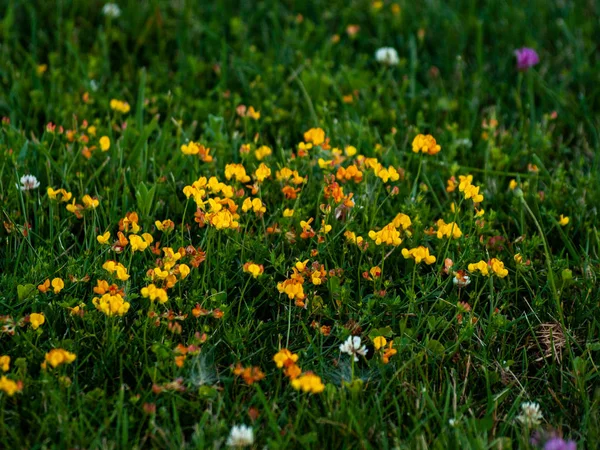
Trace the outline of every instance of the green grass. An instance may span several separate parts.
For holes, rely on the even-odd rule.
[[[593,2],[525,1],[383,1],[380,10],[369,1],[255,2],[121,1],[121,17],[108,19],[97,1],[22,2],[0,1],[0,142],[0,326],[0,354],[11,358],[7,379],[23,383],[13,396],[0,390],[0,448],[224,448],[232,425],[245,424],[254,428],[255,448],[528,448],[534,430],[554,430],[584,448],[594,448],[600,437],[600,324],[598,207],[600,203],[599,82],[597,7]],[[129,244],[120,254],[95,239],[108,230],[114,243],[121,219],[135,210],[142,230],[163,247],[193,247],[207,253],[197,268],[184,256],[192,272],[169,289],[167,303],[150,302],[140,291],[151,283],[148,271],[164,263],[149,249],[133,253]],[[203,175],[235,187],[239,229],[219,229],[196,222],[197,204],[182,191]],[[326,176],[355,162],[359,154],[397,168],[401,178],[385,183],[363,164],[363,181],[340,183],[356,204],[340,215],[337,201],[325,198]],[[315,372],[326,386],[318,395],[296,391],[272,359],[282,347],[298,353],[301,370]],[[326,276],[318,286],[305,274],[306,309],[277,290],[299,260],[322,265]],[[315,126],[324,129],[332,148],[356,147],[357,154],[328,169],[317,162],[332,159],[332,151],[315,146],[306,157],[296,157],[305,132]],[[130,307],[125,315],[108,317],[93,305],[97,279],[118,285]],[[453,283],[453,272],[496,257],[509,269],[506,278],[469,273],[471,284],[459,290]],[[381,229],[402,212],[412,220],[400,246],[377,246],[367,234]],[[459,190],[447,192],[447,179],[469,174],[484,196],[482,218]],[[225,179],[226,164],[243,164],[250,178],[262,162],[273,172],[252,195],[252,183]],[[77,216],[47,195],[47,187],[66,189],[81,204],[86,193],[100,202]],[[286,166],[307,178],[295,199],[286,199],[275,172]],[[525,401],[539,402],[544,417],[540,426],[526,427],[516,419]],[[537,49],[541,63],[524,73],[517,70],[513,50],[525,46]],[[411,143],[418,133],[432,134],[443,149],[434,156],[413,153]],[[369,352],[355,363],[338,348],[351,334],[361,337]],[[440,218],[457,224],[464,234],[458,239],[438,239],[430,230]],[[59,347],[77,355],[73,363],[41,369],[47,352]],[[401,249],[426,246],[438,260],[431,266],[403,258]],[[232,372],[237,363],[262,369],[266,377],[250,386]],[[398,49],[400,64],[390,68],[375,61],[375,50],[386,45]],[[179,151],[190,140],[211,148],[212,163]],[[383,334],[398,352],[384,364],[372,341]],[[101,267],[109,259],[127,267],[130,278],[122,282]],[[261,198],[267,211],[261,216],[241,209],[245,197]],[[41,293],[36,286],[57,277],[65,281],[61,293]],[[38,189],[22,192],[16,185],[25,173],[38,177]],[[256,279],[242,269],[249,260],[264,266],[264,273]],[[81,151],[99,145],[100,136],[110,137],[109,151],[92,150],[89,160]],[[132,109],[125,115],[110,109],[111,98],[128,102]],[[237,114],[239,104],[261,111],[258,121]],[[197,347],[178,368],[178,344]],[[303,240],[300,222],[311,219],[316,236]],[[368,249],[347,242],[346,230],[363,237]],[[266,144],[273,154],[258,162],[253,151]],[[154,222],[171,219],[174,231],[162,234]],[[30,314],[43,312],[46,322],[34,331]],[[378,265],[382,276],[372,281],[362,275]],[[325,222],[333,229],[319,240],[319,231]],[[443,272],[446,257],[454,262],[449,274]],[[346,31],[349,25],[360,26],[354,37]],[[285,208],[295,209],[294,217],[282,217]],[[197,303],[208,312],[195,318]],[[244,143],[252,146],[249,154],[239,152]],[[564,226],[559,223],[561,213],[571,219]],[[70,312],[83,304],[83,316]]]

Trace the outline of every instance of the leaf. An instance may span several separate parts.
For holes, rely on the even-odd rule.
[[[427,342],[426,347],[429,350],[433,353],[437,355],[443,355],[445,351],[445,348],[438,340],[432,339]]]
[[[18,285],[17,288],[18,299],[19,301],[23,301],[29,298],[36,292],[37,288],[32,284],[27,284],[23,285]]]

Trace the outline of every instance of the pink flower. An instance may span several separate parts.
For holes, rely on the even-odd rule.
[[[539,57],[537,53],[534,49],[524,47],[516,50],[514,53],[517,59],[517,68],[521,71],[525,71],[539,63]]]

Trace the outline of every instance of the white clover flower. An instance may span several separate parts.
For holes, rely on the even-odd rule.
[[[516,417],[516,419],[525,425],[530,426],[534,426],[539,425],[543,418],[543,414],[540,410],[540,404],[533,402],[525,402],[521,404],[521,414]]]
[[[361,338],[358,336],[349,336],[345,342],[339,346],[340,352],[345,353],[354,357],[354,361],[358,361],[358,355],[366,356],[368,351],[366,347],[361,345]]]
[[[106,3],[102,9],[102,13],[106,16],[112,18],[118,18],[121,14],[121,10],[119,6],[115,3]]]
[[[391,66],[399,64],[399,57],[397,52],[394,48],[390,47],[383,47],[378,49],[375,54],[375,58],[379,63],[386,64]]]
[[[36,177],[32,175],[25,175],[20,178],[20,185],[16,184],[17,188],[18,188],[22,191],[27,191],[31,190],[36,189],[40,186],[40,184]]]
[[[254,441],[254,433],[252,428],[248,426],[244,425],[234,425],[231,430],[228,438],[226,444],[231,447],[244,447],[253,445]]]
[[[461,287],[459,288],[465,287],[470,284],[471,281],[469,276],[468,275],[460,274],[456,274],[453,279],[453,283],[459,287]]]

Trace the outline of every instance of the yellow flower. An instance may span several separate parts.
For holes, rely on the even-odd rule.
[[[470,272],[474,272],[479,271],[482,275],[486,276],[490,275],[488,267],[488,265],[485,261],[481,260],[480,261],[476,263],[472,263],[468,265],[468,269]]]
[[[400,228],[400,226],[403,230],[407,230],[412,224],[410,217],[407,215],[399,212],[393,220],[392,223],[396,228]]]
[[[376,350],[378,350],[383,347],[387,344],[387,341],[385,337],[381,336],[378,336],[373,339],[373,343]]]
[[[283,217],[293,217],[294,213],[294,209],[292,209],[286,208],[283,212]]]
[[[325,133],[323,129],[319,128],[312,128],[304,133],[304,140],[307,142],[312,142],[312,144],[316,146],[320,145],[325,142]]]
[[[249,106],[248,110],[246,115],[254,120],[256,120],[260,119],[261,115],[260,112],[255,110],[253,106]]]
[[[108,231],[101,235],[99,235],[97,236],[97,240],[100,244],[105,245],[103,244],[108,244],[110,239],[111,235],[109,231]]]
[[[357,236],[354,232],[347,230],[344,234],[344,235],[349,242],[359,245],[360,244],[364,241],[363,237],[359,236]]]
[[[511,179],[509,183],[509,189],[512,190],[516,189],[518,185],[517,181],[515,179]]]
[[[275,354],[273,359],[278,368],[283,368],[288,366],[297,362],[299,357],[298,355],[293,353],[287,349],[282,349],[277,353]]]
[[[513,259],[517,264],[521,264],[523,259],[522,255],[520,253],[516,253],[518,254],[515,254]]]
[[[0,356],[0,369],[4,372],[5,372],[9,371],[10,367],[10,360],[11,360],[10,356],[6,355],[2,355],[4,356]]]
[[[431,155],[435,155],[441,150],[441,146],[439,146],[433,136],[429,135],[418,134],[414,139],[412,143],[412,148],[413,152],[417,153],[422,152]]]
[[[225,176],[228,181],[232,178],[242,183],[248,183],[252,179],[247,175],[246,170],[242,164],[227,164],[225,168]]]
[[[109,316],[118,315],[122,315],[126,314],[130,307],[130,303],[124,301],[123,297],[118,293],[112,296],[109,292],[100,297],[101,298],[95,297],[92,301],[93,305],[100,311]]]
[[[260,147],[255,151],[255,156],[259,161],[272,154],[272,149],[267,146],[264,145]]]
[[[172,220],[168,219],[161,222],[162,221],[155,221],[155,225],[158,230],[162,232],[169,232],[173,230],[175,226],[174,222]]]
[[[243,211],[246,212],[251,209],[257,214],[261,214],[265,212],[266,212],[266,208],[262,202],[259,198],[249,199],[251,198],[246,198],[243,203],[242,208]]]
[[[564,227],[565,226],[569,223],[570,219],[568,216],[563,216],[565,215],[561,214],[559,220],[559,224]]]
[[[455,222],[445,223],[443,219],[439,219],[436,224],[438,228],[437,235],[438,239],[443,239],[444,237],[457,239],[462,236],[462,232],[459,227]]]
[[[357,151],[356,147],[350,145],[345,147],[345,154],[349,157],[353,157],[355,154],[356,156]]]
[[[407,249],[402,249],[402,254],[405,259],[413,258],[416,264],[418,264],[422,261],[429,265],[433,264],[436,260],[435,256],[429,254],[429,248],[422,246],[409,250]]]
[[[110,108],[124,114],[128,113],[130,110],[130,106],[127,102],[115,99],[110,100]]]
[[[482,202],[484,198],[483,195],[479,194],[479,192],[480,186],[470,185],[466,187],[464,191],[463,190],[465,199],[472,199],[474,203],[478,203]]]
[[[101,150],[104,152],[108,151],[109,150],[111,145],[110,138],[107,136],[102,136],[99,141]]]
[[[387,169],[380,165],[375,171],[376,176],[380,178],[386,184],[389,180],[393,181],[397,181],[400,177],[400,176],[396,169],[392,165]]]
[[[41,75],[47,71],[48,66],[45,64],[41,64],[37,66],[36,70],[38,75]]]
[[[492,258],[489,264],[492,269],[492,270],[498,277],[503,278],[507,276],[508,274],[508,270],[504,268],[504,263],[498,259],[496,258]]]
[[[386,244],[389,245],[397,246],[402,243],[402,239],[400,239],[400,234],[392,222],[381,230],[377,232],[373,230],[369,231],[368,236],[373,240],[374,240],[376,245]]]
[[[42,284],[38,285],[38,290],[42,293],[46,293],[50,287],[50,280],[48,279],[46,279]]]
[[[124,281],[128,280],[130,276],[129,275],[127,272],[127,270],[123,265],[119,264],[116,268],[116,274],[118,279],[122,281]]]
[[[57,294],[64,288],[64,281],[60,278],[54,278],[51,283],[52,286],[54,290],[54,293]]]
[[[263,274],[264,270],[264,269],[263,265],[259,265],[254,263],[255,262],[250,261],[250,262],[245,263],[243,267],[243,271],[250,274],[255,278],[256,278]]]
[[[14,381],[9,379],[5,376],[0,377],[0,391],[1,391],[5,392],[8,396],[12,396],[17,392],[21,390],[21,389],[18,383]]]
[[[148,246],[149,245],[147,241],[142,237],[134,234],[129,236],[129,240],[132,252],[140,251],[144,251]]]
[[[157,300],[162,304],[167,302],[168,298],[166,290],[161,288],[156,287],[154,284],[150,284],[149,286],[142,288],[141,293],[144,298],[148,298],[152,301]]]
[[[55,368],[63,364],[70,364],[76,359],[76,355],[63,349],[57,348],[59,349],[53,349],[45,355],[45,363],[49,363],[53,368]],[[45,368],[45,364],[43,367]]]
[[[263,163],[261,163],[257,170],[255,172],[255,177],[258,182],[262,182],[263,181],[271,175],[271,169]]]
[[[294,389],[315,394],[323,392],[325,388],[325,386],[322,382],[320,377],[310,372],[306,372],[308,373],[303,374],[297,378],[292,380],[291,384]]]
[[[82,201],[84,205],[85,208],[90,209],[94,209],[98,207],[99,205],[99,200],[90,196],[86,194],[86,195],[83,196]]]
[[[181,279],[183,279],[187,277],[191,271],[188,265],[184,264],[180,264],[179,267],[180,280]]]

